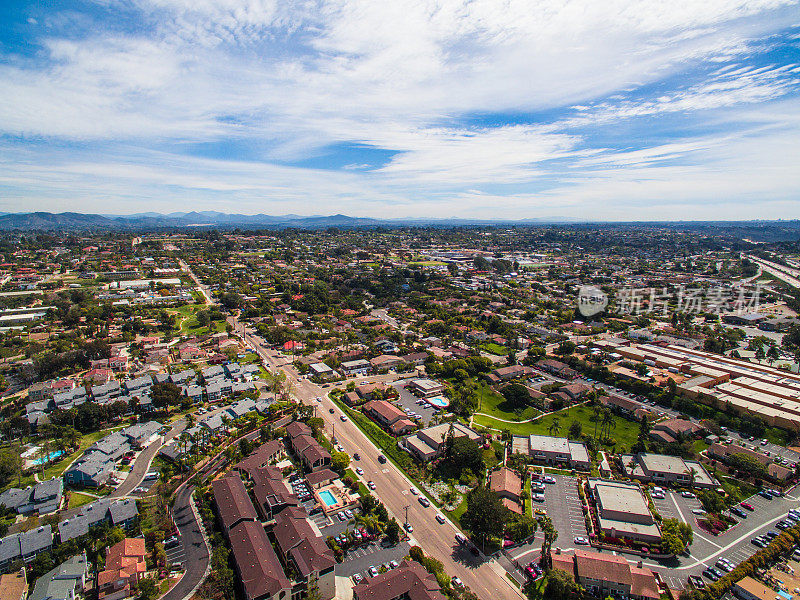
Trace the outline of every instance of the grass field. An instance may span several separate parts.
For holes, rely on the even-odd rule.
[[[504,346],[491,342],[481,344],[481,348],[487,352],[496,355],[501,356],[505,356],[509,354],[509,349]]]
[[[78,492],[72,492],[70,496],[69,503],[69,509],[77,508],[89,503],[93,502],[96,498],[90,495]]]
[[[482,381],[478,382],[477,394],[480,400],[478,412],[484,413],[490,416],[511,421],[527,420],[542,413],[534,407],[526,407],[519,415],[511,410],[505,398],[500,394],[496,392],[488,385]]]
[[[555,435],[567,438],[569,428],[572,421],[577,421],[582,424],[583,433],[591,436],[594,432],[593,408],[583,405],[579,405],[559,412],[546,415],[541,418],[529,423],[504,423],[495,419],[476,415],[473,419],[474,423],[499,430],[508,429],[512,434],[521,435]],[[610,436],[617,441],[615,451],[629,450],[637,440],[639,429],[639,424],[614,415],[614,426],[611,430]],[[550,428],[556,418],[558,419],[560,428],[551,432]]]

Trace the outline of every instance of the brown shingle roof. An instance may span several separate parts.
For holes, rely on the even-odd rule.
[[[230,530],[235,525],[241,521],[256,521],[258,516],[248,494],[243,482],[238,474],[230,475],[212,482],[213,495],[218,508],[218,512],[226,530]]]
[[[358,585],[353,588],[354,600],[392,600],[405,595],[409,600],[445,600],[434,575],[430,574],[418,563],[410,561],[404,561],[398,568],[388,571]]]
[[[625,585],[632,585],[631,567],[624,558],[613,555],[581,550],[575,550],[575,558],[577,573],[580,578],[589,578],[601,581],[606,581],[613,582]]]
[[[291,591],[291,583],[285,575],[279,560],[261,524],[256,522],[243,522],[236,526],[230,533],[230,541],[239,574],[248,600],[274,595],[281,590]]]

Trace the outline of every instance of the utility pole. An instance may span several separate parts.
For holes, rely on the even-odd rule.
[[[405,513],[405,524],[409,523],[408,522],[408,510],[410,506],[411,505],[407,505],[404,507]]]

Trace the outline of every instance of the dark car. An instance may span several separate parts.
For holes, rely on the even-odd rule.
[[[357,452],[353,454],[353,459],[357,461],[360,460],[360,456]]]
[[[702,575],[714,582],[716,582],[719,578],[711,569],[707,569],[702,572]]]
[[[383,464],[387,462],[387,458],[384,455],[380,454],[379,453],[378,458],[379,463]]]
[[[747,518],[747,513],[744,512],[744,511],[737,507],[732,507],[729,511],[743,519]]]
[[[762,490],[757,493],[763,498],[771,500],[773,496],[766,490]]]
[[[335,412],[333,408],[329,408],[329,412],[332,414],[334,414],[334,412]]]
[[[705,589],[706,585],[702,578],[696,575],[692,575],[688,577],[688,582],[697,589]]]

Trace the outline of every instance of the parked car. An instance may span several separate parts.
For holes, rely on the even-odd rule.
[[[376,484],[371,480],[367,482],[367,486],[369,489],[374,490],[376,489]]]
[[[772,499],[772,495],[766,490],[762,490],[758,492],[759,495],[764,498],[770,500]]]
[[[444,524],[446,520],[441,514],[437,514],[435,517],[436,521],[440,523],[440,524]]]
[[[689,583],[697,589],[705,589],[706,585],[702,578],[696,575],[691,575],[688,579]]]
[[[741,518],[747,518],[747,513],[744,512],[744,511],[737,507],[731,507],[730,512],[736,515]]]
[[[370,566],[368,570],[369,574],[371,577],[375,577],[378,575],[378,571],[375,566]]]
[[[413,527],[409,522],[405,522],[404,524],[404,528],[410,533],[413,532]]]
[[[385,464],[387,462],[387,458],[382,454],[379,454],[377,458],[378,458],[378,460],[381,464]]]
[[[683,491],[682,493],[681,491],[681,496],[685,498],[695,498],[695,494],[689,491]]]
[[[464,586],[460,579],[456,576],[455,576],[451,578],[451,582],[453,586],[459,587],[459,588]]]
[[[354,584],[358,585],[360,583],[363,581],[363,577],[359,574],[357,573],[352,576],[352,577]]]
[[[430,501],[425,497],[419,497],[418,501],[422,506],[428,508],[426,507],[430,506]]]
[[[588,539],[584,537],[580,536],[574,538],[574,543],[578,545],[588,545]]]
[[[363,475],[364,472],[362,468],[358,467],[355,470],[358,475]]]
[[[741,501],[740,506],[750,511],[754,511],[754,507],[750,504],[746,502],[742,502]]]

